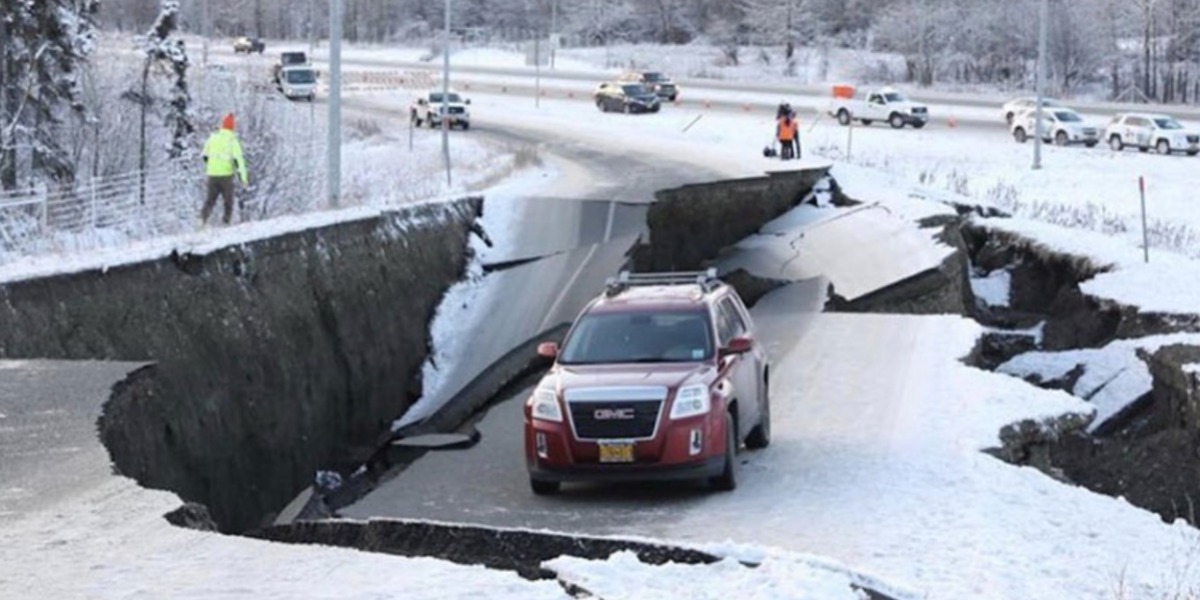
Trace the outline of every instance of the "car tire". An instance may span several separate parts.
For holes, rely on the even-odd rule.
[[[1139,152],[1145,153],[1149,151],[1150,148],[1147,146],[1139,146],[1138,148]]]
[[[838,123],[844,126],[850,125],[851,121],[851,116],[848,110],[843,108],[838,111],[837,116]]]
[[[1160,139],[1155,146],[1156,152],[1162,155],[1168,155],[1171,151],[1169,142],[1165,139]]]
[[[632,114],[633,110],[631,105],[628,103],[624,103],[623,108],[623,113],[627,115],[628,115]]]
[[[1016,142],[1023,144],[1027,142],[1028,138],[1027,134],[1023,127],[1018,127],[1013,130],[1013,137]]]
[[[533,493],[540,496],[552,495],[558,493],[561,488],[561,483],[557,481],[549,481],[530,478],[530,486]]]
[[[861,123],[865,126],[870,126],[873,122],[873,120],[869,119],[862,119]]]
[[[762,397],[760,408],[760,422],[750,432],[746,439],[746,448],[755,450],[765,448],[769,446],[771,438],[771,423],[768,381],[764,378],[762,384],[763,388]]]
[[[1188,156],[1196,156],[1199,152],[1200,154],[1200,150],[1188,150],[1187,153]]]
[[[1122,151],[1124,146],[1122,141],[1119,135],[1112,135],[1109,139],[1109,145],[1112,150],[1117,151]]]
[[[898,113],[893,113],[889,116],[888,121],[889,125],[894,129],[899,129],[904,127],[904,122],[903,116]]]
[[[1085,142],[1085,146],[1089,148],[1092,148],[1096,146],[1098,142],[1094,141],[1088,141],[1090,142]]]
[[[1056,146],[1066,146],[1068,143],[1068,135],[1064,131],[1060,131],[1055,134],[1054,141]]]
[[[602,112],[608,112],[607,104],[601,99],[597,99],[596,104],[597,108]]]
[[[926,122],[921,121],[917,121],[912,124],[913,129],[919,129],[923,128],[926,124]]]
[[[461,125],[462,131],[466,131],[470,129],[470,123],[468,122],[463,122]]]
[[[724,466],[722,473],[710,479],[710,486],[719,491],[731,491],[737,488],[737,446],[736,423],[731,413],[727,412],[725,416],[726,424],[726,442]]]

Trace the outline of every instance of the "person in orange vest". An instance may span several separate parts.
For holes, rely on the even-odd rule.
[[[796,158],[795,145],[798,134],[798,124],[791,114],[785,114],[777,121],[777,138],[781,147],[780,155],[782,160],[788,160]]]

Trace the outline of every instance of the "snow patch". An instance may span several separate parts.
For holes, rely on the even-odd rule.
[[[986,275],[981,276],[973,275],[969,280],[972,291],[977,300],[982,301],[986,306],[995,307],[1006,307],[1010,306],[1011,282],[1011,273],[1003,269],[998,269]]]
[[[1074,369],[1082,367],[1084,372],[1071,390],[1072,395],[1086,399],[1096,408],[1096,414],[1088,429],[1093,432],[1126,407],[1152,390],[1153,380],[1147,366],[1136,354],[1140,350],[1153,353],[1163,346],[1178,344],[1200,344],[1200,334],[1172,334],[1127,340],[1118,340],[1098,349],[1085,349],[1054,352],[1040,351],[1018,355],[998,367],[999,372],[1022,378],[1037,376],[1043,381],[1062,380]]]

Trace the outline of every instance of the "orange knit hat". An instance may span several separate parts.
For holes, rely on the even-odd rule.
[[[224,129],[233,130],[235,127],[235,121],[233,113],[228,113],[223,117],[221,124],[221,128]]]

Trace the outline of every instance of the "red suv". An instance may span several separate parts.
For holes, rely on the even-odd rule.
[[[704,479],[720,490],[736,488],[736,453],[743,440],[749,449],[765,448],[770,442],[769,369],[765,351],[757,341],[750,315],[735,290],[717,279],[715,269],[700,273],[628,274],[609,281],[607,291],[584,308],[560,347],[550,342],[539,345],[539,354],[556,360],[527,401],[524,409],[525,450],[532,490],[537,494],[557,493],[563,481],[599,481],[661,479]]]

